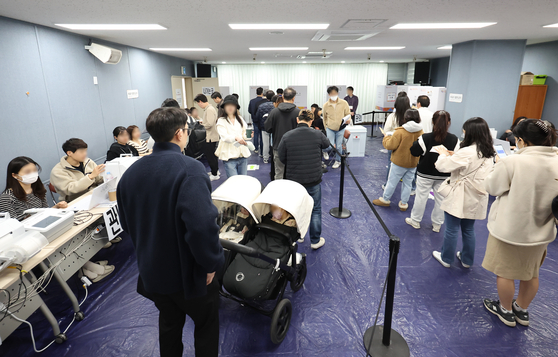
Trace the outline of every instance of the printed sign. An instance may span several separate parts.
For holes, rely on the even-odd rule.
[[[127,90],[127,98],[130,99],[134,99],[139,97],[139,93],[138,90]]]
[[[387,102],[395,102],[396,98],[396,93],[388,93],[387,96]]]
[[[124,231],[121,227],[119,218],[118,213],[118,206],[115,204],[108,210],[103,214],[103,216],[108,236],[109,241],[110,241],[117,237],[117,236]]]
[[[449,102],[452,102],[461,103],[463,98],[463,94],[459,94],[451,93],[449,95]]]
[[[202,94],[209,96],[215,92],[215,87],[202,87]]]

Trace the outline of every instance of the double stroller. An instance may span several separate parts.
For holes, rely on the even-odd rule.
[[[226,255],[225,265],[218,275],[221,286],[220,292],[222,296],[254,309],[260,313],[271,317],[271,341],[277,345],[284,340],[288,331],[292,314],[292,305],[289,299],[284,298],[285,289],[290,282],[291,291],[296,292],[302,288],[307,274],[306,255],[297,252],[297,240],[305,236],[309,226],[313,205],[313,201],[303,186],[293,181],[285,180],[272,181],[262,192],[262,185],[256,178],[244,175],[232,176],[212,193],[212,199],[219,212],[220,240]]]

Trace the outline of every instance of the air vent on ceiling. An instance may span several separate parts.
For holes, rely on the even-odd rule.
[[[312,39],[312,41],[359,41],[367,39],[379,33],[381,31],[376,31],[372,32],[368,31],[356,31],[340,30],[335,31],[318,31]]]
[[[332,54],[332,52],[327,52],[327,50],[324,54],[324,52],[308,52],[307,54],[303,55],[299,55],[298,54],[297,59],[313,59],[326,58],[330,58]]]
[[[350,19],[342,25],[341,28],[348,29],[372,29],[388,20],[385,19]]]
[[[283,54],[278,53],[273,56],[276,58],[293,58],[294,56],[295,55]]]

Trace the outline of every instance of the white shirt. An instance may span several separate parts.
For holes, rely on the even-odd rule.
[[[241,118],[235,120],[234,124],[230,123],[230,119],[222,118],[218,118],[216,127],[220,138],[219,145],[215,153],[221,160],[225,161],[236,158],[243,157],[250,157],[250,151],[246,145],[241,145],[236,142],[236,137],[241,137],[247,141],[246,132],[247,123]]]
[[[423,132],[426,134],[427,133],[431,133],[433,129],[432,118],[434,113],[425,107],[418,108],[418,109],[421,120],[421,124],[423,128]]]

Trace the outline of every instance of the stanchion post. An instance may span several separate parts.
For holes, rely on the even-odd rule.
[[[332,208],[330,211],[330,215],[336,218],[343,219],[349,218],[352,214],[350,210],[343,208],[344,181],[346,155],[344,153],[341,157],[341,163],[340,184],[339,203],[338,207]]]

